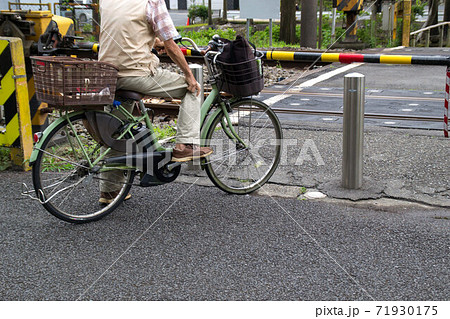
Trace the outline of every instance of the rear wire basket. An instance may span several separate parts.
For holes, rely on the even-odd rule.
[[[118,70],[114,65],[107,63],[60,56],[35,56],[31,58],[37,99],[54,107],[65,107],[72,106],[81,108],[87,105],[103,105],[113,103],[116,88],[117,74]]]
[[[264,82],[262,62],[261,59],[263,54],[256,50],[254,59],[248,61],[237,63],[227,63],[217,60],[215,62],[219,72],[218,87],[221,90],[236,96],[244,97],[258,94],[264,87]]]

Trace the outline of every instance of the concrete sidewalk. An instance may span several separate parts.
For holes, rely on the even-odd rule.
[[[348,190],[341,187],[342,155],[342,124],[321,124],[282,121],[284,136],[284,149],[285,155],[272,179],[256,194],[307,199],[308,191],[319,191],[328,196],[324,200],[345,200],[347,204],[354,203],[387,206],[403,206],[411,203],[450,208],[450,140],[443,137],[443,131],[432,131],[408,129],[396,129],[366,125],[364,145],[364,183],[360,190]],[[179,181],[190,182],[194,175],[204,176],[197,184],[212,185],[203,172],[195,174],[185,168]]]

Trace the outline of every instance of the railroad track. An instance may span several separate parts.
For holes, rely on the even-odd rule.
[[[366,118],[376,119],[395,120],[422,121],[431,122],[442,122],[444,118],[438,117],[419,116],[409,115],[383,114],[373,113],[365,113],[364,116]],[[342,117],[344,112],[336,111],[314,110],[299,109],[295,109],[277,108],[275,107],[271,109],[277,113],[281,113],[301,115],[310,115],[333,116],[337,116]]]
[[[344,94],[340,93],[335,93],[313,92],[307,92],[295,90],[278,91],[276,90],[264,90],[260,93],[273,94],[282,94],[297,95],[308,96],[331,97],[342,98]],[[395,96],[388,96],[372,95],[366,94],[365,97],[367,99],[393,100],[408,100],[423,101],[444,102],[444,98],[422,97],[417,97]]]
[[[407,115],[385,114],[371,113],[365,113],[365,118],[377,119],[394,120],[422,121],[427,122],[442,122],[444,118],[440,117],[421,116]],[[343,112],[337,111],[313,110],[301,109],[293,109],[272,107],[275,113],[291,114],[298,115],[310,115],[331,116],[343,117]],[[154,104],[148,103],[145,105],[154,110],[155,115],[165,114],[166,115],[178,115],[178,104],[172,103],[168,103]],[[250,111],[252,108],[243,108],[240,110],[246,111]]]
[[[398,120],[433,122],[442,122],[444,117],[420,116],[415,115],[395,114],[371,113],[365,113],[364,118],[388,120]],[[283,114],[304,115],[332,116],[339,117],[343,116],[343,111],[312,110],[310,109],[297,109],[289,108],[271,107],[277,113]],[[164,114],[169,115],[178,115],[179,100],[178,102],[146,103],[146,105],[154,111],[156,115]],[[409,100],[413,99],[416,101],[443,101],[443,98],[421,97],[414,97],[388,96],[366,95],[366,99],[400,100]],[[307,96],[336,97],[342,98],[342,94],[334,93],[311,93],[299,91],[287,91],[286,94],[297,94]],[[271,94],[282,94],[285,92],[270,90],[263,90],[262,93]],[[249,111],[250,109],[243,108],[242,110]]]

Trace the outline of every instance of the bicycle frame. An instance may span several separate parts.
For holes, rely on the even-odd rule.
[[[235,141],[246,145],[235,131],[232,124],[228,111],[226,103],[220,97],[220,93],[214,78],[214,72],[207,55],[215,55],[219,52],[208,52],[204,57],[208,72],[211,76],[211,80],[212,90],[201,106],[200,118],[201,136],[201,141],[205,140],[208,129],[217,115],[222,112],[224,113],[227,123],[222,123],[223,128],[227,136]],[[82,150],[84,155],[88,160],[91,167],[96,165],[106,157],[111,150],[111,147],[104,151],[95,161],[91,162],[88,157],[86,151],[81,143],[75,128],[71,124],[70,118],[79,114],[86,112],[86,110],[71,112],[65,110],[61,112],[61,117],[57,120],[51,123],[43,132],[43,136],[35,146],[30,157],[30,165],[33,165],[37,157],[38,153],[48,134],[52,130],[63,121],[67,120],[75,136],[75,139]],[[133,135],[131,131],[132,127],[143,121],[150,131],[152,139],[154,143],[155,151],[167,151],[168,149],[162,146],[157,138],[148,113],[142,100],[139,100],[138,105],[142,115],[135,117],[122,106],[116,106],[130,124],[127,129],[123,131],[117,139],[120,139],[128,134]],[[189,41],[198,50],[197,46],[191,39],[183,38],[183,40]],[[123,168],[124,169],[130,169],[130,167],[111,166],[111,169]],[[209,111],[216,105],[219,106],[211,115]],[[111,116],[115,116],[109,113]]]

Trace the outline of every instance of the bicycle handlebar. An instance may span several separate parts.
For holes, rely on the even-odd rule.
[[[219,54],[224,45],[225,44],[220,41],[220,38],[216,33],[209,42],[206,50],[203,50],[199,49],[197,45],[192,39],[185,37],[177,39],[179,43],[181,43],[185,41],[190,43],[193,47],[195,49],[190,49],[190,51],[191,55],[196,56],[202,56],[215,55]],[[187,48],[185,53],[184,51],[183,53],[187,54]]]

